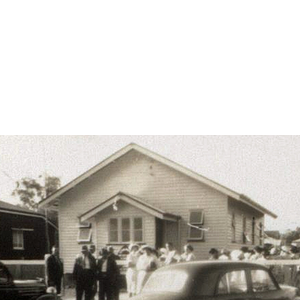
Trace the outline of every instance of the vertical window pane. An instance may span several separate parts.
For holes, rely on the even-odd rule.
[[[130,230],[130,219],[128,218],[123,218],[122,221],[122,230]]]
[[[247,291],[247,284],[245,271],[233,271],[223,275],[219,283],[218,288],[218,294],[235,294],[246,293]]]
[[[116,231],[112,231],[110,234],[110,242],[118,242],[118,232]]]
[[[130,231],[122,231],[122,241],[125,242],[129,242],[130,240]]]
[[[110,219],[110,230],[118,230],[118,219]]]
[[[21,230],[13,230],[13,248],[18,249],[22,249],[24,245],[23,244],[23,231]]]
[[[197,228],[190,227],[190,238],[201,239],[203,238],[203,231],[201,230],[195,229]]]
[[[264,270],[251,270],[252,283],[254,292],[261,292],[272,291],[277,289],[272,280],[269,274]]]
[[[115,219],[110,219],[110,229],[109,238],[110,242],[118,242],[118,219],[114,218]]]
[[[134,233],[134,241],[137,242],[142,242],[143,240],[143,231],[141,230],[135,230]]]
[[[142,227],[142,218],[134,218],[134,228],[135,230],[140,229],[142,229],[143,225]]]
[[[201,211],[193,211],[191,212],[190,213],[190,223],[201,224],[203,223],[203,212]]]

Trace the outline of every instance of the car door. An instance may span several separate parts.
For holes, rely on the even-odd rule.
[[[12,278],[9,272],[6,267],[2,264],[0,264],[0,299],[3,300],[8,300],[17,299],[17,293],[14,286]]]
[[[240,269],[236,270],[229,270],[219,276],[216,288],[214,299],[217,300],[255,300],[255,297],[252,292],[249,282],[249,274],[247,269]]]
[[[251,284],[251,288],[255,297],[256,300],[285,300],[289,299],[286,295],[283,290],[280,289],[280,288],[268,270],[262,269],[251,269],[250,272]]]

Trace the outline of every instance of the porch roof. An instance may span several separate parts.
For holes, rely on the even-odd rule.
[[[154,216],[161,219],[171,221],[177,221],[182,217],[163,211],[163,210],[152,205],[148,203],[140,198],[123,192],[120,192],[106,200],[100,204],[89,210],[84,213],[79,217],[81,222],[83,222],[91,218],[106,208],[116,203],[121,200]]]

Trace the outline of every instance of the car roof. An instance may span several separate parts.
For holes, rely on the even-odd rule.
[[[217,260],[215,261],[197,261],[185,263],[180,263],[174,264],[160,268],[155,272],[163,272],[168,271],[172,272],[181,271],[185,272],[189,274],[189,279],[185,288],[187,293],[193,294],[195,290],[202,295],[208,295],[212,296],[214,294],[219,275],[223,273],[230,272],[235,270],[244,269],[260,269],[269,270],[261,264],[251,262],[237,261],[221,261]],[[197,278],[197,281],[194,280]],[[197,283],[201,282],[201,284]]]
[[[189,272],[199,272],[204,271],[204,272],[216,270],[222,270],[242,268],[255,268],[255,269],[259,268],[266,269],[262,264],[250,262],[240,261],[229,261],[212,260],[208,261],[195,261],[191,262],[174,264],[167,266],[164,267],[158,270],[163,270],[165,271],[170,269],[171,270],[185,270]]]

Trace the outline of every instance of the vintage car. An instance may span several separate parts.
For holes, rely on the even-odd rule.
[[[45,285],[42,280],[13,280],[13,278],[7,267],[0,261],[0,299],[3,300],[47,300],[56,300],[56,295],[47,294]]]
[[[184,300],[182,299],[197,300],[207,299],[214,300],[227,300],[231,299],[240,300],[277,299],[292,300],[297,298],[298,289],[290,286],[279,285],[276,281],[269,269],[260,264],[243,262],[225,261],[198,261],[200,262],[181,263],[172,265],[158,269],[152,274],[143,289],[140,295],[134,297],[134,300]]]

